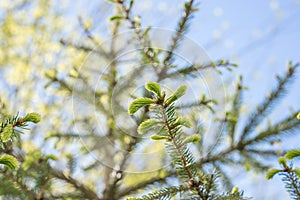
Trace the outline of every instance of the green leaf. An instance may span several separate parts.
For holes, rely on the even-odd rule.
[[[110,22],[111,21],[119,20],[125,18],[122,16],[113,16],[110,18]]]
[[[36,123],[40,122],[41,118],[41,116],[39,114],[35,113],[29,113],[24,117],[23,121],[25,122],[29,122]]]
[[[45,159],[48,160],[50,159],[55,161],[58,160],[57,156],[53,155],[54,154],[49,154],[45,156]]]
[[[149,82],[145,84],[145,88],[149,91],[155,94],[159,97],[161,97],[161,88],[159,84],[155,82]]]
[[[283,157],[279,157],[278,159],[278,163],[284,166],[288,165],[286,163],[286,159]]]
[[[195,134],[188,136],[184,139],[183,143],[187,144],[188,143],[194,143],[194,144],[200,141],[201,140],[201,136],[198,134]]]
[[[144,97],[145,98],[138,98],[133,101],[130,105],[128,109],[128,113],[131,115],[138,111],[138,110],[144,106],[149,105],[154,103],[156,102],[152,99]]]
[[[176,121],[175,122],[176,125],[179,125],[189,128],[191,127],[191,125],[190,121],[189,121],[186,119],[182,117],[178,117]]]
[[[300,156],[300,149],[293,149],[289,151],[285,154],[285,157],[290,160],[296,157]]]
[[[6,154],[5,154],[1,156],[0,159],[0,164],[3,164],[9,168],[14,170],[18,168],[19,165],[17,159],[14,157],[10,155]]]
[[[113,3],[117,3],[117,0],[108,0],[108,1]]]
[[[266,179],[268,180],[274,177],[274,175],[275,175],[280,172],[282,172],[282,170],[273,168],[269,170],[266,174]]]
[[[231,194],[234,194],[239,192],[239,188],[236,186],[234,186],[231,191]]]
[[[169,105],[180,98],[181,97],[186,93],[187,86],[183,85],[179,87],[174,93],[174,94],[169,97],[166,101],[166,105]]]
[[[247,161],[243,163],[244,166],[246,171],[250,171],[251,169],[251,164]]]
[[[7,124],[9,125],[5,126],[0,136],[1,136],[1,138],[2,142],[6,142],[9,141],[13,132],[13,126],[11,124]]]
[[[159,121],[153,119],[149,119],[145,121],[140,124],[138,128],[138,132],[139,134],[143,134],[152,129],[157,127],[157,126],[159,122]]]
[[[56,79],[57,73],[56,69],[51,69],[49,70],[45,73],[45,75],[46,77],[52,80],[55,79]]]
[[[151,136],[151,139],[154,140],[169,140],[171,139],[167,136],[158,135],[155,135]]]
[[[129,6],[129,11],[131,9],[134,3],[134,0],[131,0]]]

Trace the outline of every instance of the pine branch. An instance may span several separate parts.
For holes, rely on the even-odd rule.
[[[22,193],[25,193],[26,194],[33,199],[36,199],[36,195],[33,191],[28,188],[26,184],[24,184],[16,179],[14,175],[13,175],[9,172],[3,172],[5,173],[0,173],[4,176],[12,183],[15,184],[21,189]]]
[[[174,196],[178,193],[186,191],[187,191],[191,188],[188,186],[180,186],[176,187],[168,187],[143,196],[140,198],[133,198],[131,197],[126,199],[129,200],[160,200],[169,199]]]
[[[190,0],[190,1],[185,3],[185,8],[183,17],[179,20],[177,30],[176,28],[176,33],[172,40],[172,42],[169,48],[168,49],[168,53],[163,62],[166,66],[170,64],[169,62],[172,61],[173,53],[175,49],[179,46],[179,42],[185,32],[187,31],[188,27],[188,23],[192,17],[192,13],[197,10],[197,9],[193,7],[194,1],[195,0]]]
[[[188,23],[192,17],[192,13],[197,10],[197,9],[193,7],[194,1],[195,0],[190,0],[190,1],[185,3],[185,8],[183,17],[179,20],[178,25],[178,26],[176,29],[176,34],[173,36],[171,44],[169,48],[166,56],[163,61],[164,66],[163,67],[160,71],[158,77],[158,82],[165,76],[170,65],[172,63],[174,52],[179,45],[180,40],[181,40],[188,28]]]
[[[266,174],[266,179],[268,179],[268,180],[272,178],[277,174],[279,174],[282,178],[283,183],[284,181],[285,187],[289,193],[291,198],[296,200],[300,200],[300,169],[298,168],[293,168],[293,166],[291,162],[288,166],[287,161],[287,159],[290,160],[300,156],[300,150],[298,149],[292,149],[287,152],[284,157],[279,157],[277,162],[281,165],[281,169],[271,168]]]
[[[117,187],[117,183],[123,178],[123,169],[125,162],[121,164],[120,170],[119,170],[115,173],[119,176],[113,175],[114,171],[112,167],[110,166],[105,166],[104,172],[105,188],[104,186],[103,198],[106,199],[111,198],[113,199],[114,194]],[[118,63],[114,60],[110,65],[108,74],[109,78],[107,81],[108,87],[108,102],[113,102],[113,95],[112,93],[117,83],[117,72],[116,68]],[[108,130],[106,136],[111,142],[113,146],[116,142],[115,137],[116,137],[115,132],[115,126],[110,124],[110,120],[114,121],[114,117],[112,109],[110,107],[106,113]],[[115,48],[116,38],[119,31],[120,22],[119,24],[118,20],[114,25],[113,30],[113,40],[111,40],[110,49],[110,54],[114,59],[116,51]],[[107,159],[109,159],[108,163],[114,163],[113,158],[113,151],[112,153],[110,149],[107,149],[105,153],[107,156],[108,154]]]
[[[167,78],[174,78],[180,75],[188,75],[192,77],[196,76],[192,73],[195,72],[197,72],[199,70],[214,69],[221,68],[225,68],[229,70],[232,68],[230,67],[236,67],[237,65],[228,61],[222,59],[215,62],[209,62],[211,63],[201,65],[197,64],[193,64],[189,66],[178,69],[176,71],[168,73],[163,77],[164,79]]]
[[[73,178],[66,175],[62,172],[58,170],[54,169],[52,169],[51,172],[51,174],[55,177],[64,181],[70,184],[75,188],[82,192],[83,195],[87,198],[93,200],[100,200],[100,199],[96,193],[78,181]]]
[[[209,109],[213,114],[214,112],[214,110],[212,106],[213,105],[217,104],[217,102],[213,99],[206,99],[206,97],[204,94],[201,99],[196,102],[193,102],[180,105],[176,106],[175,105],[175,109],[189,109],[195,107],[205,107]]]
[[[183,138],[182,134],[181,126],[186,126],[186,123],[183,119],[179,118],[175,110],[174,103],[176,101],[185,94],[186,86],[181,86],[169,97],[165,99],[165,93],[161,91],[159,84],[154,82],[150,82],[145,84],[147,90],[155,95],[154,99],[146,98],[137,98],[129,105],[128,112],[133,115],[139,108],[152,104],[151,109],[156,115],[154,120],[147,121],[140,124],[139,129],[148,128],[155,125],[159,122],[165,124],[159,132],[151,137],[154,140],[166,140],[165,145],[179,176],[184,183],[189,185],[191,192],[195,192],[198,196],[198,198],[205,200],[209,198],[209,194],[212,189],[214,184],[211,182],[214,177],[209,177],[203,174],[200,178],[197,174],[202,173],[196,169],[194,158],[186,144],[200,139],[199,135],[195,134],[186,138]],[[208,180],[206,184],[204,186],[203,180]]]
[[[284,151],[272,150],[261,150],[254,147],[250,147],[252,148],[245,148],[245,151],[249,153],[249,154],[253,154],[258,156],[267,157],[271,157],[284,155],[285,153]]]
[[[259,133],[258,135],[251,139],[245,141],[244,144],[247,145],[260,142],[286,133],[291,132],[299,128],[300,126],[300,119],[299,121],[296,117],[299,111],[298,111],[296,112],[295,112],[286,118],[272,126],[268,127],[268,129]]]
[[[176,127],[174,127],[174,125],[175,124],[171,123],[177,119],[172,119],[168,118],[171,116],[171,117],[175,115],[174,111],[175,111],[173,106],[171,105],[170,107],[166,108],[164,106],[160,106],[163,112],[163,119],[169,135],[173,145],[168,145],[169,148],[172,154],[172,151],[176,151],[177,155],[179,158],[182,164],[184,170],[187,174],[189,179],[190,180],[194,179],[195,172],[192,172],[192,171],[189,166],[195,161],[191,160],[187,160],[187,158],[192,158],[192,157],[184,145],[179,141],[183,138],[180,138],[179,133],[180,130]],[[174,162],[177,164],[178,170],[182,170],[181,168],[181,164],[180,164],[176,161]]]
[[[240,75],[238,83],[236,84],[236,88],[235,93],[233,98],[231,112],[227,112],[228,116],[226,116],[227,128],[228,134],[231,140],[231,145],[235,144],[234,143],[235,134],[236,130],[236,125],[239,119],[241,102],[242,96],[243,85],[242,84],[242,78]]]
[[[247,121],[248,122],[245,126],[242,132],[242,134],[240,138],[240,142],[244,141],[244,140],[249,133],[253,131],[262,120],[265,116],[267,116],[277,102],[283,95],[283,93],[285,93],[287,89],[287,84],[291,81],[295,74],[296,70],[296,68],[300,65],[298,64],[291,65],[293,64],[291,63],[288,64],[288,69],[285,75],[282,77],[277,76],[278,84],[278,85],[275,90],[273,90],[269,96],[257,107],[256,111],[252,113]]]
[[[90,30],[84,23],[82,17],[79,16],[78,19],[79,24],[82,28],[83,29],[86,36],[99,48],[100,45],[95,38]],[[103,52],[103,49],[102,50]]]
[[[147,187],[157,182],[165,182],[167,177],[173,176],[175,174],[171,172],[166,172],[166,175],[163,177],[155,177],[136,184],[133,186],[128,187],[123,189],[119,191],[116,197],[118,199],[122,197],[126,196],[130,194],[135,193],[139,190]]]
[[[89,53],[90,51],[91,53],[94,49],[91,47],[77,44],[70,42],[64,39],[60,39],[60,41],[59,41],[61,45],[66,46],[70,46],[80,50],[82,50]]]
[[[299,200],[300,198],[300,183],[299,178],[294,172],[290,170],[286,170],[286,172],[283,172],[279,174],[282,176],[282,180],[285,184],[285,186],[290,195],[292,199]],[[288,168],[291,169],[292,167]]]
[[[205,191],[202,192],[206,194],[204,195],[203,199],[206,200],[207,200],[211,198],[211,193],[213,193],[216,189],[216,184],[215,186],[216,178],[217,177],[216,174],[218,173],[214,172],[216,173],[212,173],[209,178],[207,182],[207,184],[205,184]]]
[[[142,54],[149,60],[152,67],[156,74],[158,74],[157,66],[156,66],[159,61],[156,57],[156,55],[152,48],[150,47],[152,46],[150,41],[146,39],[147,34],[150,29],[150,28],[145,30],[144,33],[141,28],[140,30],[141,25],[139,21],[133,17],[132,16],[131,11],[132,13],[133,1],[131,1],[129,7],[126,7],[124,0],[117,0],[116,3],[120,5],[122,11],[124,16],[120,16],[122,20],[122,18],[126,20],[130,23],[130,28],[134,30],[139,42],[142,49]]]
[[[233,186],[233,184],[230,178],[227,173],[223,170],[222,169],[220,165],[216,162],[217,163],[213,163],[214,166],[216,170],[219,175],[222,182],[223,183],[222,186],[223,187],[227,190],[229,191]]]

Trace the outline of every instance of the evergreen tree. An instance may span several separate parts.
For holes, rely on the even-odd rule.
[[[68,23],[63,24],[62,10],[53,1],[41,0],[19,0],[8,3],[1,14],[0,33],[1,40],[0,59],[1,87],[0,116],[0,196],[6,199],[99,199],[103,200],[134,199],[247,199],[239,188],[234,185],[226,170],[228,166],[240,167],[265,173],[271,166],[266,161],[285,155],[279,158],[280,169],[271,169],[267,174],[267,178],[271,178],[278,173],[282,176],[287,190],[293,199],[299,199],[299,169],[286,161],[299,156],[299,150],[282,151],[272,148],[272,143],[283,137],[291,137],[300,127],[299,110],[293,111],[287,116],[276,122],[263,126],[274,108],[284,96],[298,69],[298,64],[289,62],[285,73],[277,77],[277,85],[250,114],[244,122],[242,118],[242,105],[248,101],[242,98],[247,88],[241,75],[226,102],[224,95],[219,99],[203,91],[199,97],[191,101],[189,89],[201,90],[199,86],[184,86],[183,82],[194,80],[203,75],[214,79],[225,73],[229,73],[238,65],[224,59],[183,62],[177,54],[185,43],[186,39],[185,35],[189,29],[193,16],[201,6],[194,0],[185,1],[182,6],[183,15],[179,18],[174,34],[170,37],[150,27],[144,27],[141,18],[136,12],[134,0],[110,0],[110,6],[114,8],[114,14],[110,17],[109,35],[113,39],[105,41],[93,31],[88,20],[83,17],[78,17],[78,24],[85,38],[76,33],[68,34]],[[165,50],[152,39],[162,34]],[[210,115],[214,127],[210,130],[205,120]],[[213,142],[208,141],[206,132],[212,136]],[[216,84],[215,79],[207,84]],[[174,93],[170,91],[178,86]],[[38,125],[31,125],[42,120]],[[210,77],[210,73],[217,76]]]

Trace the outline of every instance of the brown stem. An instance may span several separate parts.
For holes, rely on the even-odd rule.
[[[170,125],[169,120],[166,113],[166,108],[162,105],[161,105],[163,112],[163,119],[169,134],[171,138],[171,140],[183,165],[184,169],[187,173],[189,178],[189,181],[194,181],[195,179],[189,167],[186,159],[183,155],[183,154],[180,149],[180,145],[178,144],[176,139],[175,138],[175,132],[174,134]],[[203,195],[198,186],[198,184],[194,185],[193,183],[191,186],[191,187],[196,189],[199,196],[200,197],[203,199]]]

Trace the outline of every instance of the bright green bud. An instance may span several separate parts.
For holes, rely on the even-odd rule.
[[[10,140],[11,136],[13,132],[13,126],[10,124],[8,124],[8,125],[4,127],[3,131],[2,131],[0,136],[1,136],[2,143],[3,142],[8,142],[6,141]]]
[[[288,165],[286,163],[286,159],[283,157],[279,157],[278,159],[278,163],[284,166]]]
[[[19,165],[17,159],[14,157],[10,155],[6,154],[5,154],[1,156],[0,157],[0,164],[3,164],[9,168],[14,170],[18,168]]]
[[[201,140],[201,136],[198,134],[195,134],[188,136],[184,139],[183,143],[187,144],[188,143],[194,143],[194,144],[200,141]]]
[[[266,175],[266,179],[268,180],[274,177],[274,175],[275,175],[280,172],[282,172],[282,170],[273,168],[269,170]]]
[[[25,122],[29,122],[36,123],[40,122],[41,118],[39,114],[35,113],[29,113],[24,117],[23,121]]]
[[[133,101],[130,105],[128,109],[128,113],[131,115],[132,115],[136,112],[141,108],[147,105],[149,105],[154,103],[156,102],[152,99],[144,97],[145,98],[138,98]]]
[[[300,156],[300,149],[291,149],[293,150],[289,150],[285,155],[286,158],[290,160],[296,157]]]
[[[167,136],[158,135],[155,135],[151,136],[151,139],[154,140],[169,140],[171,139]]]
[[[155,82],[149,82],[145,84],[145,88],[149,91],[153,93],[159,97],[161,97],[161,88],[159,84]]]
[[[236,186],[232,188],[231,193],[232,194],[234,194],[239,192],[239,188]]]

